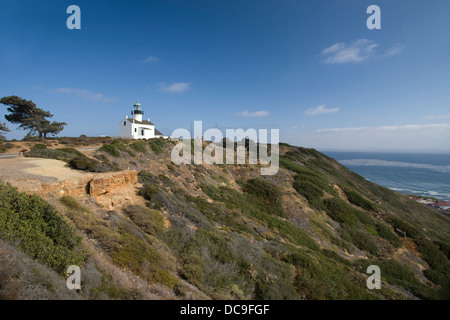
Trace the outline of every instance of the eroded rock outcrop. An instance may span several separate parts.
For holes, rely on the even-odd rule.
[[[32,189],[28,188],[30,192],[36,193],[41,196],[48,194],[54,194],[59,197],[67,195],[76,197],[88,194],[93,197],[98,204],[105,208],[112,209],[125,204],[132,204],[144,201],[136,195],[138,184],[137,170],[126,170],[118,172],[85,174],[81,177],[66,179],[52,183],[42,183],[38,181]]]
[[[125,171],[110,173],[106,173],[97,175],[87,184],[87,191],[96,201],[100,205],[105,208],[112,209],[124,204],[134,204],[143,200],[136,195],[136,187],[138,187],[138,179],[136,170],[125,170]]]
[[[38,195],[43,196],[46,194],[53,193],[60,197],[61,196],[69,195],[70,196],[77,196],[82,195],[87,193],[87,187],[88,183],[93,179],[93,175],[88,175],[83,178],[74,178],[47,184],[41,184],[38,192],[37,191]]]
[[[118,172],[111,173],[107,173],[95,176],[89,183],[88,188],[88,193],[95,198],[96,197],[117,191],[117,189],[124,187],[129,187],[130,185],[134,185],[138,183],[137,172],[136,170],[126,170]]]

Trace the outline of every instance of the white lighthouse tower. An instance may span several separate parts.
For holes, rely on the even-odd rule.
[[[141,104],[137,101],[136,102],[133,106],[134,108],[131,112],[134,118],[134,120],[141,122],[142,121],[142,117],[144,113],[142,110]]]
[[[141,105],[137,100],[131,112],[132,118],[125,117],[119,124],[119,136],[123,138],[132,139],[148,139],[164,137],[162,138],[168,138],[156,129],[154,124],[148,119],[143,121],[142,117],[144,113]]]

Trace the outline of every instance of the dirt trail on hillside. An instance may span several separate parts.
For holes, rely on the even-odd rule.
[[[37,179],[45,182],[60,181],[73,178],[83,178],[93,174],[85,173],[87,172],[73,170],[68,167],[65,162],[59,160],[38,158],[23,158],[20,157],[12,159],[0,159],[0,177],[5,180],[22,178],[23,179]]]
[[[36,191],[40,189],[43,184],[51,184],[66,180],[78,179],[83,180],[89,179],[94,174],[81,171],[73,170],[66,166],[66,163],[62,161],[50,159],[17,157],[12,159],[0,159],[0,179],[4,182],[8,182],[24,191]]]
[[[118,172],[94,173],[71,169],[62,161],[50,159],[34,158],[26,158],[21,157],[12,159],[0,159],[0,181],[7,182],[24,192],[37,194],[44,197],[49,194],[57,196],[71,195],[76,197],[89,195],[95,198],[98,205],[111,210],[120,206],[130,204],[136,204],[145,205],[145,200],[137,195],[137,189],[141,186],[138,182],[137,171],[133,170],[126,170]]]

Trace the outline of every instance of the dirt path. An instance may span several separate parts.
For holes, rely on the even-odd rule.
[[[0,159],[0,180],[4,182],[8,182],[24,191],[36,191],[40,189],[43,184],[52,184],[67,180],[86,180],[93,176],[94,174],[71,169],[62,161],[50,159],[17,157],[12,159]]]

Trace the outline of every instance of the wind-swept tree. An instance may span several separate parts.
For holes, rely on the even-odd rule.
[[[0,135],[1,133],[10,132],[9,128],[7,127],[5,123],[1,123],[0,121]]]
[[[47,120],[44,120],[41,124],[41,131],[45,140],[47,137],[47,135],[51,135],[55,136],[64,129],[64,126],[68,124],[64,122],[57,122],[55,121],[51,122]]]
[[[5,115],[5,119],[12,123],[19,124],[19,127],[24,129],[29,130],[30,134],[38,134],[41,139],[45,139],[48,134],[55,135],[61,131],[62,131],[66,123],[62,122],[51,122],[45,118],[52,118],[54,116],[49,112],[37,107],[35,103],[30,100],[26,100],[16,96],[10,96],[0,99],[0,103],[8,106],[7,110],[10,114]]]
[[[10,131],[8,127],[6,127],[6,124],[0,122],[0,142],[4,141],[5,139],[6,141],[6,137],[2,135],[4,134],[3,133],[9,132]]]
[[[10,130],[6,125],[5,123],[0,122],[0,141],[7,139],[3,136],[3,133],[10,132]]]

